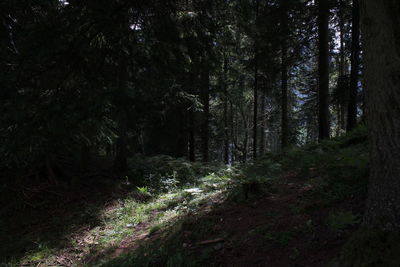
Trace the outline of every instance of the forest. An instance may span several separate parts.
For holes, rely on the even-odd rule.
[[[1,0],[0,5],[0,246],[0,266],[64,267],[83,266],[115,267],[146,266],[188,267],[193,266],[400,267],[400,0],[45,0]]]

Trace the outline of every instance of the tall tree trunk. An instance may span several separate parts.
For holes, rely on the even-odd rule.
[[[243,148],[242,152],[243,154],[242,162],[244,163],[248,162],[247,161],[248,146],[249,132],[248,125],[246,120],[244,118],[244,131]]]
[[[347,90],[346,91],[347,86],[345,86],[345,80],[347,82],[347,78],[345,79],[346,75],[346,68],[345,47],[345,43],[344,36],[345,32],[344,25],[345,27],[344,17],[344,13],[345,5],[344,0],[340,0],[339,7],[339,17],[340,39],[340,49],[339,72],[338,83],[340,91],[339,94],[340,97],[339,102],[339,108],[338,112],[339,112],[338,118],[339,130],[345,130],[346,128],[345,117],[346,119]]]
[[[189,116],[189,152],[189,159],[191,162],[195,162],[195,134],[194,117],[194,113],[192,109],[191,110],[190,108],[188,118]]]
[[[124,172],[128,169],[127,162],[127,145],[128,140],[127,133],[127,108],[124,100],[121,100],[119,104],[118,121],[118,125],[117,134],[118,136],[116,148],[116,154],[114,162],[114,169],[117,171]],[[128,77],[127,60],[125,56],[126,55],[122,55],[120,60],[121,66],[120,65],[119,82],[119,89],[123,94],[123,96],[126,92],[128,85]]]
[[[344,36],[345,32],[344,25],[345,27],[344,16],[344,11],[345,7],[344,0],[340,0],[339,5],[339,20],[340,40],[340,52],[339,71],[339,76],[344,76],[346,71],[345,68],[346,68],[345,55],[345,43]]]
[[[123,172],[127,170],[128,169],[127,164],[127,115],[125,111],[126,110],[121,110],[119,115],[118,118],[118,132],[117,130],[118,136],[116,150],[116,154],[114,164],[114,169],[118,171]]]
[[[257,135],[258,115],[258,63],[258,59],[256,54],[255,56],[254,76],[254,91],[253,98],[254,96],[253,113],[253,159],[257,159],[257,149],[258,145],[257,140]]]
[[[181,158],[181,157],[185,157],[187,154],[187,147],[188,141],[187,130],[187,117],[185,113],[187,109],[187,107],[183,106],[179,106],[176,111],[178,116],[176,119],[178,120],[178,133],[176,145],[175,149],[175,156]]]
[[[224,160],[225,164],[229,164],[229,132],[228,127],[229,129],[228,118],[228,83],[227,79],[228,71],[228,61],[225,54],[224,55],[223,76],[223,82],[224,101],[223,105],[224,105],[223,111],[224,129]]]
[[[288,86],[287,59],[287,43],[288,27],[287,0],[281,0],[280,12],[281,28],[281,72],[281,142],[282,150],[288,146],[288,89],[287,84]]]
[[[360,34],[359,23],[360,19],[359,2],[358,0],[353,0],[352,15],[352,36],[351,59],[350,87],[350,88],[347,123],[347,131],[351,131],[356,127],[357,121],[357,96],[358,80],[359,64],[360,42],[359,38]]]
[[[237,144],[237,137],[235,134],[236,125],[235,122],[235,113],[234,111],[232,102],[229,103],[230,117],[230,125],[231,123],[230,132],[230,138],[233,143],[233,144]],[[232,163],[234,163],[237,159],[237,149],[235,145],[234,148],[231,153],[232,157]]]
[[[188,155],[189,161],[194,162],[196,161],[196,131],[195,112],[194,103],[190,103],[190,105],[188,108]],[[194,95],[198,94],[198,90],[196,90],[196,86],[198,85],[199,81],[199,62],[197,58],[192,54],[191,56],[195,59],[191,66],[188,76],[187,86],[189,90],[189,93]]]
[[[267,88],[265,88],[265,84],[263,90],[261,97],[261,112],[260,110],[261,116],[260,137],[260,142],[259,147],[260,155],[263,155],[265,151],[265,135],[266,121],[265,106],[266,96],[266,92]]]
[[[330,138],[330,126],[329,103],[329,6],[327,0],[318,0],[318,9],[319,13],[318,20],[318,33],[319,41],[318,45],[319,49],[319,95],[318,93],[319,101],[319,140]]]
[[[363,26],[363,42],[365,49],[365,78],[367,118],[370,142],[370,179],[368,200],[364,223],[370,227],[376,227],[385,230],[400,231],[400,110],[399,106],[400,100],[400,77],[399,73],[400,67],[400,0],[380,0],[378,1],[363,1],[361,6]]]
[[[253,95],[254,99],[253,108],[253,159],[257,159],[257,151],[258,145],[257,140],[257,136],[258,114],[258,46],[257,41],[258,41],[256,37],[254,37],[254,91]],[[255,20],[255,26],[257,27],[258,14],[259,8],[259,0],[255,0],[256,4]]]
[[[203,108],[203,116],[201,126],[202,153],[202,158],[203,162],[209,162],[209,97],[210,95],[209,90],[210,82],[209,67],[206,63],[205,59],[202,57],[201,68],[201,93],[201,97]]]

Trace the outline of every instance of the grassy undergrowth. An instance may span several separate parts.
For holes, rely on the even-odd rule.
[[[291,243],[302,234],[313,235],[322,228],[341,235],[345,235],[358,226],[362,212],[363,200],[366,194],[366,180],[368,169],[368,155],[365,129],[361,128],[347,136],[299,148],[293,148],[281,154],[268,154],[253,163],[242,166],[231,167],[212,165],[193,164],[186,161],[165,156],[146,158],[136,156],[130,160],[130,172],[119,182],[117,187],[123,194],[111,195],[106,202],[88,205],[71,213],[72,217],[80,216],[82,221],[77,223],[76,217],[69,230],[55,236],[55,244],[41,241],[37,236],[16,240],[9,239],[8,249],[2,248],[3,266],[60,266],[64,265],[75,266],[197,266],[202,265],[213,266],[212,258],[221,248],[217,238],[237,240],[242,243],[243,236],[235,237],[235,233],[214,228],[220,223],[213,217],[208,216],[209,212],[231,206],[256,203],[259,198],[282,195],[290,186],[288,179],[300,180],[307,192],[290,206],[291,215],[307,217],[303,225],[296,227],[296,232],[289,230],[276,231],[273,226],[260,227],[261,235],[265,243],[280,247],[289,247],[294,259],[300,258],[302,250],[296,246],[290,247]],[[217,239],[211,246],[202,246],[202,241]],[[278,210],[273,215],[274,219],[286,216]],[[13,252],[17,256],[11,257],[4,252]],[[51,235],[54,228],[44,233]],[[317,218],[318,212],[323,215]]]
[[[358,206],[362,206],[366,193],[366,189],[368,166],[368,154],[365,136],[365,129],[359,129],[348,136],[324,142],[318,145],[311,145],[301,148],[294,148],[283,154],[270,154],[253,163],[242,167],[241,172],[236,173],[234,181],[228,182],[233,178],[228,175],[225,184],[235,184],[227,188],[223,194],[227,194],[227,203],[236,203],[249,202],[260,197],[260,192],[271,194],[280,194],[282,179],[286,176],[293,176],[304,180],[310,191],[292,207],[292,213],[301,215],[313,214],[325,208],[327,213],[320,221],[309,219],[303,224],[286,231],[271,231],[273,224],[251,231],[249,235],[260,232],[265,242],[275,246],[286,247],[300,233],[313,236],[319,228],[323,227],[335,235],[348,237],[359,224],[362,211]],[[143,242],[139,249],[99,265],[108,267],[119,266],[201,266],[205,264],[209,266],[218,266],[212,259],[219,247],[213,246],[199,250],[187,247],[187,241],[184,233],[189,230],[198,234],[192,239],[198,241],[217,236],[231,236],[236,233],[223,232],[215,233],[213,226],[219,222],[210,222],[210,218],[199,213],[194,210],[190,217],[185,217],[168,227],[160,228],[161,233],[160,237],[150,242]],[[300,257],[298,247],[292,247],[290,250],[291,260]],[[356,205],[345,204],[350,199],[355,199]],[[240,242],[245,238],[241,235],[236,242]],[[278,212],[274,217],[284,216]]]

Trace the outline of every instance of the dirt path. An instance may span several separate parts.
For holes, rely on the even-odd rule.
[[[199,259],[204,266],[270,266],[274,267],[293,266],[308,266],[312,267],[325,266],[337,256],[340,249],[350,235],[357,227],[356,225],[340,230],[334,230],[328,224],[328,218],[331,210],[354,210],[359,200],[344,200],[327,204],[322,199],[312,196],[313,187],[303,179],[292,175],[284,178],[277,184],[275,192],[240,203],[230,202],[222,202],[211,207],[206,205],[197,211],[198,217],[191,223],[183,224],[178,233],[178,246],[195,256],[208,254],[206,258]],[[133,235],[128,237],[105,253],[100,253],[85,262],[94,262],[98,259],[124,257],[127,253],[136,251],[140,244],[160,241],[162,231],[151,234],[144,224],[142,229]]]
[[[227,238],[219,245],[214,245],[213,262],[212,266],[271,266],[275,267],[286,266],[325,266],[335,257],[353,229],[341,232],[333,231],[327,224],[328,211],[334,207],[324,207],[319,201],[305,200],[312,187],[294,176],[284,178],[279,189],[279,193],[262,198],[250,203],[231,206],[218,211],[212,212],[208,215],[216,222],[215,227],[212,232],[217,234],[209,236],[211,240],[218,237],[218,233],[223,233]],[[337,203],[336,208],[342,208],[343,203]]]

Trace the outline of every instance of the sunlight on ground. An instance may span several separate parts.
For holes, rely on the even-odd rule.
[[[124,243],[124,250],[134,250],[137,242],[150,237],[160,231],[172,226],[185,216],[208,211],[225,197],[224,193],[228,188],[231,178],[228,174],[218,175],[213,173],[200,179],[199,185],[195,187],[177,188],[169,192],[153,196],[149,193],[147,188],[137,188],[132,196],[109,203],[100,211],[100,225],[80,229],[69,235],[66,248],[58,250],[51,250],[45,247],[40,247],[26,256],[21,264],[34,264],[38,266],[46,266],[54,264],[84,264],[88,262],[96,261],[99,255],[109,254],[111,258],[120,247]],[[148,200],[137,200],[139,194],[144,194],[138,198]]]

